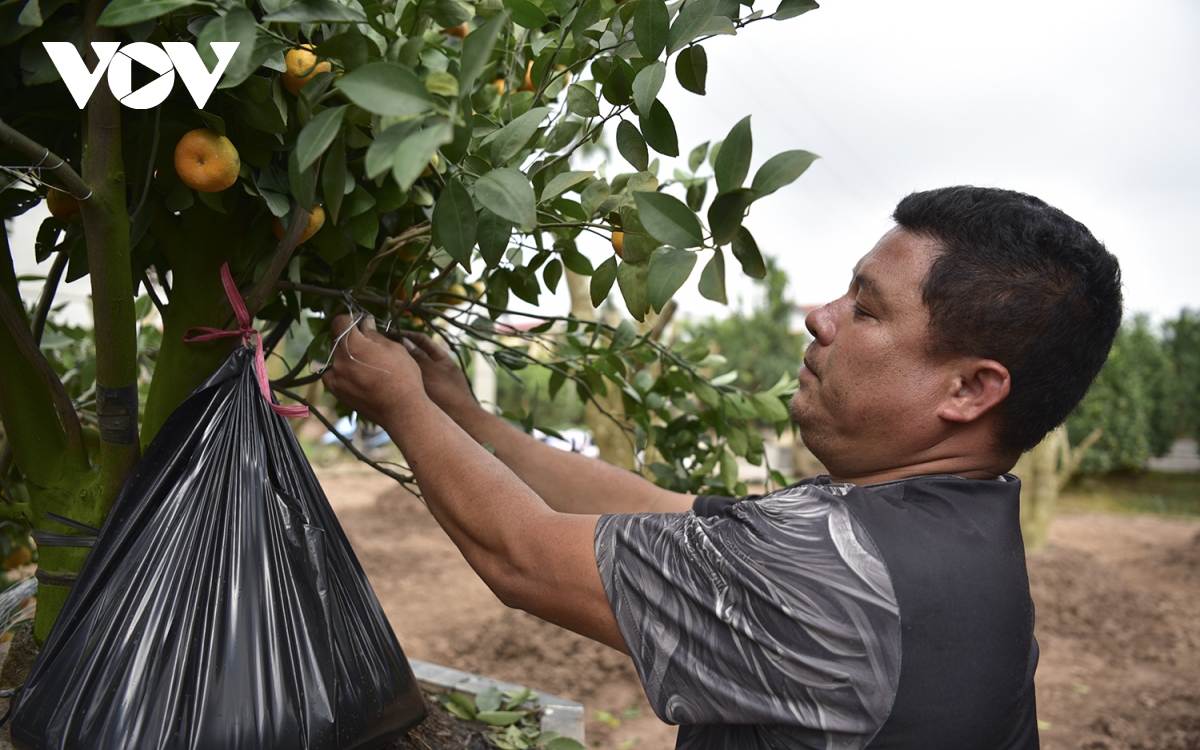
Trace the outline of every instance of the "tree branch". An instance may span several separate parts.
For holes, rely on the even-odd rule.
[[[29,329],[27,329],[7,293],[0,288],[0,319],[8,329],[22,355],[35,371],[50,395],[66,436],[70,453],[74,456],[87,456],[82,433],[82,428],[72,402],[56,373],[42,354]]]
[[[385,467],[379,463],[369,458],[355,447],[350,440],[337,431],[335,425],[328,420],[315,405],[296,394],[280,388],[275,388],[276,392],[284,396],[308,407],[310,413],[314,416],[360,461],[369,465],[378,471],[404,485],[416,487],[415,477],[399,474]]]
[[[56,255],[48,274],[34,314],[32,325],[32,334],[35,344],[40,344],[47,318],[56,293],[59,282],[69,260],[69,253],[60,250]]]
[[[430,223],[426,221],[410,227],[399,235],[386,239],[377,253],[367,265],[359,281],[355,287],[354,293],[356,297],[366,286],[371,276],[384,258],[396,252],[402,247],[416,239],[428,236],[431,230]]]
[[[280,275],[289,262],[307,225],[308,215],[293,201],[289,223],[273,254],[265,272],[246,297],[247,309],[252,320],[265,303]]]

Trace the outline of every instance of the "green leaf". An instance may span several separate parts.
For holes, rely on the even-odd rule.
[[[612,64],[612,70],[604,81],[602,87],[601,95],[613,105],[620,106],[630,103],[632,96],[632,80],[635,74],[630,66],[617,56]]]
[[[553,199],[592,176],[595,171],[571,171],[556,176],[547,184],[542,193],[541,202],[545,202]]]
[[[572,25],[572,33],[576,48],[580,50],[588,51],[595,45],[595,41],[588,38],[584,33],[587,29],[598,22],[601,17],[601,5],[600,0],[587,0],[579,7]]]
[[[508,168],[492,169],[475,183],[475,194],[481,204],[497,215],[512,222],[523,231],[532,231],[537,223],[535,208],[536,201],[533,189],[525,175],[514,169]]]
[[[668,36],[667,53],[672,54],[680,50],[689,43],[706,28],[718,6],[718,0],[692,0],[683,7],[670,29]]]
[[[774,20],[786,20],[792,18],[819,7],[818,3],[813,0],[782,0],[773,16]]]
[[[697,259],[696,254],[690,251],[676,248],[661,248],[653,252],[649,262],[647,290],[649,301],[656,313],[661,312],[663,307],[686,281],[694,267]]]
[[[472,30],[463,41],[459,73],[460,90],[465,91],[472,90],[474,82],[487,63],[501,30],[507,19],[502,13],[490,19],[480,27]]]
[[[749,114],[736,124],[722,143],[717,156],[713,163],[718,192],[725,193],[742,187],[749,170],[753,147]]]
[[[686,197],[686,203],[691,210],[698,212],[701,210],[707,191],[708,181],[699,181],[687,188]]]
[[[538,29],[550,23],[549,19],[541,9],[527,0],[503,0],[504,5],[508,12],[509,17],[518,25],[526,29]]]
[[[217,63],[217,56],[210,45],[214,42],[235,42],[239,45],[223,74],[218,87],[223,89],[236,87],[254,72],[253,57],[256,42],[257,24],[252,13],[243,7],[236,6],[225,15],[216,17],[206,25],[197,39],[196,46],[201,58],[211,71]]]
[[[323,110],[306,124],[297,138],[296,147],[299,168],[304,171],[314,164],[332,143],[340,130],[348,105]]]
[[[432,217],[432,235],[435,244],[442,247],[469,272],[471,256],[477,235],[477,220],[474,206],[470,194],[460,181],[450,178],[436,203]]]
[[[496,711],[501,707],[502,701],[502,696],[498,688],[493,686],[485,689],[478,694],[475,699],[475,703],[478,711]]]
[[[488,267],[496,267],[502,260],[512,234],[513,224],[509,221],[484,208],[478,214],[478,242],[481,255]]]
[[[765,393],[758,393],[753,395],[752,400],[759,415],[764,419],[771,422],[781,422],[789,419],[789,414],[787,409],[779,398]]]
[[[761,279],[765,278],[767,273],[765,263],[757,245],[750,231],[743,226],[739,228],[732,242],[732,251],[734,256],[740,263],[744,272],[752,278]]]
[[[509,726],[516,723],[530,713],[527,711],[481,711],[475,715],[476,720],[494,726]]]
[[[296,201],[307,211],[311,212],[315,201],[315,172],[312,166],[306,169],[300,169],[298,159],[298,152],[294,150],[288,156],[288,179],[289,189]]]
[[[665,80],[666,74],[666,65],[661,62],[655,62],[642,70],[635,78],[633,84],[633,94],[634,102],[640,112],[644,113],[650,111]]]
[[[128,26],[150,20],[183,8],[191,6],[196,4],[195,0],[115,0],[106,7],[97,20],[97,25],[109,27]]]
[[[669,30],[670,16],[664,0],[640,0],[633,16],[634,40],[644,60],[656,60],[662,53],[667,43]]]
[[[263,16],[262,21],[270,23],[367,23],[368,19],[364,13],[356,7],[352,7],[333,0],[300,0],[290,3],[274,13]]]
[[[554,258],[545,268],[543,272],[543,278],[546,290],[552,294],[556,291],[563,272],[563,263],[559,260]]]
[[[415,133],[404,139],[397,147],[393,158],[392,175],[401,191],[408,191],[424,170],[440,145],[448,142],[452,137],[452,127],[443,123]]]
[[[615,254],[600,264],[592,275],[590,285],[590,296],[593,307],[599,308],[609,294],[617,275],[617,259]]]
[[[344,32],[325,39],[316,49],[317,56],[338,59],[347,71],[354,70],[368,63],[368,44],[365,36],[360,32],[356,26],[351,26]]]
[[[706,53],[703,47],[699,45],[695,45],[682,50],[676,60],[676,77],[684,89],[700,95],[705,95],[706,91],[707,59]]]
[[[622,119],[617,128],[616,137],[618,150],[625,159],[637,170],[644,171],[648,170],[649,158],[646,142],[637,127],[630,122]]]
[[[722,483],[728,488],[732,488],[736,483],[738,475],[738,466],[735,456],[727,449],[722,449],[720,455],[720,470],[719,475]]]
[[[714,200],[708,211],[709,224],[714,243],[721,245],[730,243],[735,237],[743,219],[746,210],[753,201],[755,196],[752,190],[746,189],[739,189],[734,191],[720,195]]]
[[[640,219],[650,234],[663,243],[681,248],[697,247],[703,244],[703,233],[701,225],[695,214],[685,205],[675,197],[662,192],[634,192],[634,197]]]
[[[706,141],[693,149],[689,154],[688,161],[688,165],[691,172],[695,173],[702,164],[708,152],[709,142]]]
[[[391,170],[396,152],[398,146],[416,130],[416,122],[409,121],[393,125],[377,135],[371,145],[367,150],[364,161],[364,171],[367,178],[373,180],[379,176]]]
[[[492,165],[503,166],[523,150],[525,146],[537,131],[540,124],[551,111],[550,107],[537,107],[517,117],[496,132],[491,142],[490,150]]]
[[[322,164],[322,190],[326,209],[332,222],[336,224],[346,190],[347,178],[347,169],[345,145],[343,140],[337,138],[328,151]]]
[[[623,261],[630,263],[642,263],[649,259],[650,255],[661,243],[648,232],[642,222],[635,207],[631,206],[623,206],[620,210],[621,227],[624,233],[623,240]]]
[[[639,263],[623,262],[618,266],[616,275],[618,284],[628,310],[636,321],[643,321],[650,305],[648,294],[648,263]]]
[[[666,156],[675,157],[679,155],[678,137],[674,123],[667,109],[659,100],[655,100],[648,113],[643,112],[640,118],[641,129],[647,144],[656,151]]]
[[[609,350],[615,352],[620,352],[626,350],[633,344],[637,337],[636,331],[630,321],[623,319],[613,332]]]
[[[444,28],[450,28],[457,27],[470,20],[472,14],[464,5],[456,0],[433,0],[422,5],[422,11],[426,13],[439,25]]]
[[[596,96],[586,88],[578,84],[569,84],[567,92],[567,103],[568,111],[585,118],[598,117],[601,113]]]
[[[545,747],[545,750],[586,750],[585,746],[576,740],[568,737],[556,737],[548,742]]]
[[[703,269],[699,280],[698,289],[703,297],[724,304],[728,304],[726,293],[725,276],[725,266],[723,252],[719,247],[715,251],[713,256]]]
[[[594,273],[594,269],[588,258],[581,253],[571,243],[560,246],[559,248],[563,263],[566,268],[579,275],[590,276]]]
[[[752,188],[760,198],[770,194],[791,183],[804,173],[818,156],[807,151],[801,150],[792,150],[775,155],[766,161],[755,174],[752,184]]]
[[[390,62],[376,62],[368,64],[348,73],[335,82],[335,87],[344,93],[350,101],[369,112],[382,115],[407,116],[422,114],[433,109],[433,100],[412,70],[398,63]]]
[[[425,88],[429,93],[446,97],[452,99],[458,98],[460,92],[457,78],[453,75],[447,72],[441,71],[434,71],[429,74],[424,83]]]
[[[610,188],[606,180],[599,179],[587,186],[581,193],[581,206],[588,219],[595,216],[600,207],[610,195]]]

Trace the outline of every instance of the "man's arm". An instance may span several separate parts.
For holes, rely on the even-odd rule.
[[[332,367],[323,375],[324,384],[342,401],[387,430],[411,466],[428,508],[486,584],[509,606],[516,607],[623,651],[625,646],[601,582],[595,559],[594,539],[597,516],[559,513],[549,508],[534,491],[462,429],[427,397],[418,365],[404,348],[374,331],[352,328],[338,343]],[[336,334],[346,329],[350,319],[341,315],[332,322]]]
[[[407,339],[416,345],[409,352],[421,369],[426,394],[476,442],[492,445],[496,456],[554,509],[561,512],[593,514],[647,512],[684,512],[691,509],[694,497],[660,488],[637,474],[579,454],[556,449],[536,439],[482,408],[474,398],[463,374],[452,356],[425,335],[409,335]]]

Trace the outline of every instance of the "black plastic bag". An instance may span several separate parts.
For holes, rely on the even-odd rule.
[[[13,717],[13,739],[20,748],[155,748],[222,749],[371,748],[387,744],[425,717],[425,705],[410,668],[380,606],[286,420],[274,413],[257,382],[252,350],[240,347],[168,420],[139,463],[119,497],[28,678]]]

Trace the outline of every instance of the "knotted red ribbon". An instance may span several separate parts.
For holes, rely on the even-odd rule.
[[[273,410],[278,414],[286,418],[302,418],[308,416],[310,410],[305,406],[283,406],[273,402],[267,375],[261,335],[258,330],[252,327],[250,316],[226,263],[221,266],[221,276],[223,285],[240,327],[236,330],[229,330],[206,327],[192,328],[185,332],[183,339],[186,343],[200,342],[224,338],[240,336],[245,346],[255,348],[255,369],[261,392]]]

